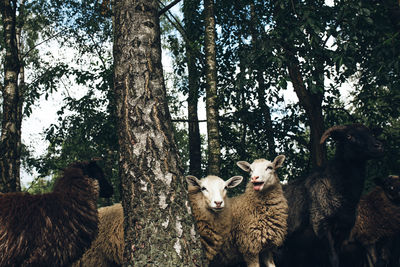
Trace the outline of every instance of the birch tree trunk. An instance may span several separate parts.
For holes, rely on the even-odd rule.
[[[216,37],[215,28],[214,5],[214,0],[204,0],[205,20],[205,46],[206,68],[206,105],[207,123],[208,145],[208,174],[216,175],[218,176],[220,172],[220,148],[219,135],[218,116],[217,93],[217,80],[216,57]]]
[[[161,53],[160,32],[157,1],[129,0],[115,1],[114,50],[114,89],[116,94],[120,153],[120,174],[122,181],[122,204],[124,209],[125,259],[125,266],[203,266],[203,253],[197,235],[187,199],[186,185],[184,181],[173,136],[172,125],[167,103],[161,61]]]
[[[22,106],[18,84],[18,78],[20,66],[16,33],[16,19],[17,1],[9,0],[0,0],[0,7],[2,16],[4,36],[4,43],[6,52],[4,62],[4,84],[2,89],[3,101],[3,113],[0,146],[0,192],[11,192],[20,191],[20,161],[21,139],[21,112]]]

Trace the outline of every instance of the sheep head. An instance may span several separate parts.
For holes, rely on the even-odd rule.
[[[251,164],[245,161],[240,161],[236,164],[243,170],[250,173],[250,182],[253,183],[253,187],[255,191],[261,191],[265,189],[278,182],[279,180],[276,174],[276,170],[281,167],[285,159],[285,155],[280,155],[275,158],[273,162],[271,162],[265,159],[257,159]]]
[[[107,198],[112,196],[113,192],[113,188],[112,186],[107,180],[101,167],[98,165],[97,160],[89,160],[91,161],[86,161],[76,162],[70,165],[69,166],[69,167],[73,167],[81,169],[83,173],[83,175],[89,177],[89,178],[97,180],[100,187],[99,196]]]
[[[400,205],[400,180],[399,176],[395,175],[389,175],[389,176],[383,179],[375,179],[375,183],[381,187],[384,191],[386,195],[394,204],[399,205]]]
[[[197,190],[201,191],[206,207],[214,212],[218,212],[222,211],[226,204],[226,197],[227,189],[236,187],[238,185],[242,182],[243,178],[242,176],[234,176],[229,179],[225,181],[219,177],[210,175],[204,178],[200,179],[190,175],[186,177],[186,178],[190,191],[190,187],[193,187]]]
[[[337,150],[337,154],[340,153],[342,157],[345,157],[349,159],[358,159],[363,160],[381,157],[384,151],[382,143],[375,138],[374,132],[365,126],[361,124],[352,124],[348,125],[342,125],[334,126],[325,131],[321,138],[320,143],[323,144],[329,136],[337,142],[337,146],[339,149],[339,153]]]

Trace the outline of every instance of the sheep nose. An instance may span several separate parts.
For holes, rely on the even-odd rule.
[[[221,207],[221,206],[223,202],[221,201],[214,201],[214,202],[216,205],[216,207]]]
[[[255,176],[251,177],[252,182],[253,181],[256,181],[259,177],[260,176]]]

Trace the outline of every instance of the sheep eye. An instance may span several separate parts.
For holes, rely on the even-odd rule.
[[[390,190],[394,190],[394,186],[392,186],[391,185]]]
[[[353,136],[349,134],[345,137],[349,140],[352,140],[353,138]]]
[[[273,169],[272,166],[268,166],[267,169],[268,170],[272,170]]]
[[[206,191],[208,190],[204,187],[201,187],[201,191]]]

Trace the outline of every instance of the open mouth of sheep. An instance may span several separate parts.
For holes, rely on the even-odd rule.
[[[253,187],[255,191],[259,191],[263,188],[264,182],[251,182],[253,183]]]

